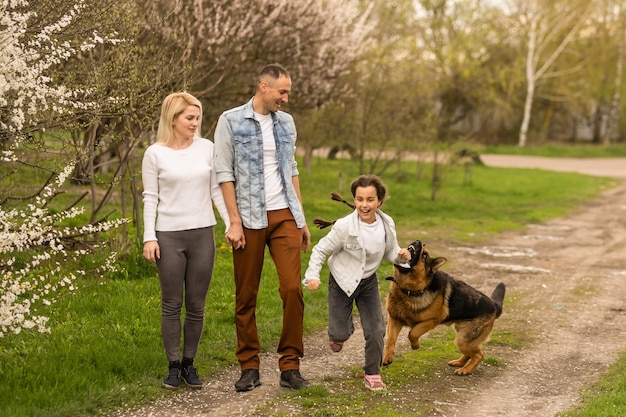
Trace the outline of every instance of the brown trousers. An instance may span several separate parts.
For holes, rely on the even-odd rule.
[[[279,281],[279,292],[282,300],[283,310],[282,331],[277,351],[279,355],[279,369],[282,371],[299,369],[299,360],[304,355],[303,338],[303,327],[304,305],[301,281],[301,234],[289,209],[268,211],[268,228],[257,230],[244,228],[246,243],[245,249],[234,250],[233,255],[236,290],[236,309],[235,314],[238,343],[236,354],[242,370],[249,369],[259,369],[260,365],[259,353],[260,345],[256,321],[256,313],[257,298],[263,266],[266,245],[275,264]]]

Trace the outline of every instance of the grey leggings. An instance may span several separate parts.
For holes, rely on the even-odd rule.
[[[157,266],[161,289],[162,311],[161,325],[163,341],[168,362],[180,360],[181,313],[184,296],[185,307],[183,357],[188,358],[195,358],[203,328],[206,297],[211,280],[215,258],[215,244],[213,227],[197,229],[156,233],[160,249],[160,257],[157,261]]]

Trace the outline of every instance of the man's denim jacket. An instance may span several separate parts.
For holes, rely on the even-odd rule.
[[[252,98],[248,103],[225,112],[219,117],[214,136],[216,156],[215,166],[218,183],[234,182],[238,209],[243,225],[249,229],[262,229],[268,226],[264,187],[263,141],[260,123],[253,118]],[[282,111],[270,112],[274,123],[274,135],[281,182],[290,209],[299,228],[303,228],[306,224],[301,204],[291,178],[299,174],[295,157],[296,128],[292,116]]]

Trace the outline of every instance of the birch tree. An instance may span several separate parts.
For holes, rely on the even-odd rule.
[[[621,96],[623,85],[625,52],[626,46],[626,13],[623,1],[618,1],[614,8],[610,11],[615,17],[614,23],[615,27],[615,41],[616,57],[614,85],[614,90],[607,118],[607,125],[602,138],[602,143],[607,146],[614,137],[620,137],[620,110],[622,101]]]
[[[536,92],[541,80],[557,77],[576,70],[576,68],[571,68],[559,71],[551,71],[555,62],[568,46],[579,34],[579,30],[584,22],[590,9],[591,2],[585,1],[580,2],[562,1],[556,1],[550,4],[542,0],[520,0],[515,2],[513,7],[525,34],[526,57],[525,62],[526,88],[522,122],[519,130],[518,147],[526,147],[528,134]]]

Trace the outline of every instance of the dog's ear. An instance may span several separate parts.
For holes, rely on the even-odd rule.
[[[430,266],[433,272],[435,272],[443,265],[447,262],[447,258],[443,257],[439,257],[431,259],[431,263]]]

